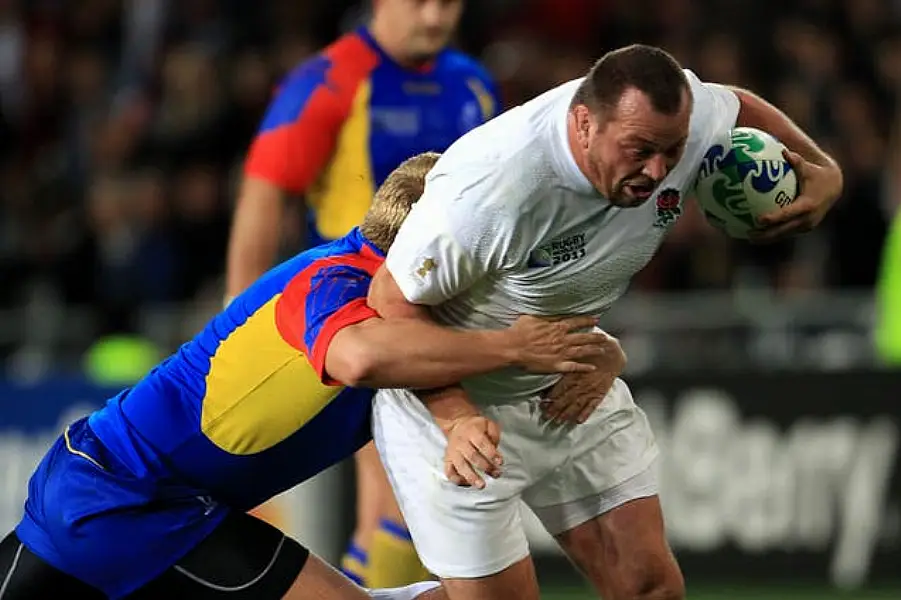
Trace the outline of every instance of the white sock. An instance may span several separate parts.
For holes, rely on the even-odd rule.
[[[376,589],[366,589],[366,591],[374,600],[413,600],[420,595],[437,588],[441,585],[438,581],[425,581],[398,588]]]

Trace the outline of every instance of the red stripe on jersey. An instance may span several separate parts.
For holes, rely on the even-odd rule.
[[[274,102],[296,103],[300,106],[296,120],[260,132],[251,144],[245,164],[245,175],[269,181],[285,191],[293,193],[303,193],[315,182],[333,154],[340,131],[351,109],[354,98],[360,85],[378,64],[379,58],[376,52],[356,34],[348,34],[326,49],[318,59],[326,59],[330,65],[323,82],[310,89],[302,82],[293,90],[290,80],[280,89]]]
[[[325,359],[329,345],[337,332],[346,327],[370,318],[378,317],[377,313],[366,304],[366,297],[342,298],[343,305],[335,301],[329,302],[329,298],[340,298],[333,287],[319,286],[314,289],[313,280],[324,271],[343,266],[355,268],[364,271],[371,278],[385,259],[364,245],[359,253],[324,257],[316,260],[292,278],[285,288],[276,306],[276,326],[283,339],[292,346],[304,353],[323,382],[332,385],[339,384],[325,374]],[[310,325],[307,321],[307,308],[323,311],[327,315],[313,315],[324,319],[311,345],[307,344],[306,336]],[[336,276],[332,283],[338,287],[341,283],[341,276]]]

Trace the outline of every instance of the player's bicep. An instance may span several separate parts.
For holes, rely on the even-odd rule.
[[[245,165],[245,175],[268,181],[286,191],[302,194],[313,183],[325,166],[333,153],[346,111],[341,101],[323,80],[312,72],[299,74],[287,82],[277,94],[268,108],[258,132],[249,150]]]

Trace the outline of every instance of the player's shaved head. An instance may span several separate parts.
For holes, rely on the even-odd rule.
[[[442,155],[434,152],[426,152],[407,159],[393,171],[389,175],[376,192],[371,205],[360,227],[361,231],[366,238],[383,252],[387,252],[392,244],[402,224],[413,206],[423,194],[426,176]]]
[[[607,53],[595,63],[575,94],[572,104],[583,104],[598,116],[616,110],[627,90],[634,88],[647,97],[653,109],[661,114],[670,116],[676,114],[682,108],[684,95],[690,88],[687,78],[677,60],[663,49],[641,44],[634,44]]]

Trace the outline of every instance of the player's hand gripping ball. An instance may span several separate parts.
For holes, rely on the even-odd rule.
[[[757,129],[746,127],[736,127],[710,147],[704,157],[696,179],[695,194],[698,203],[708,222],[733,238],[748,239],[752,231],[758,228],[758,217],[790,205],[798,197],[799,185],[797,174],[784,155],[785,146],[770,134]]]

